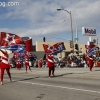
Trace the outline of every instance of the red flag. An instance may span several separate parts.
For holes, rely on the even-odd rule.
[[[49,45],[43,44],[44,50],[46,54],[51,54],[52,52],[53,47],[48,44]]]
[[[24,44],[24,41],[17,35],[11,33],[1,32],[0,35],[1,35],[0,42],[0,46],[9,46],[17,44]]]

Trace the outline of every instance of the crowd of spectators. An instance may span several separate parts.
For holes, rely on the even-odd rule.
[[[82,55],[75,55],[67,56],[63,58],[62,59],[61,64],[60,62],[60,67],[88,67],[89,66],[87,61],[86,60],[86,55],[84,54]]]
[[[84,67],[86,67],[84,68],[89,67],[89,65],[87,61],[86,60],[86,55],[84,54],[80,55],[70,55],[63,57],[65,58],[59,57],[54,57],[55,65],[56,68],[61,68],[66,67],[71,68],[78,67],[79,68]],[[30,67],[37,68],[46,68],[47,67],[46,60],[45,60],[42,58],[38,60],[36,59],[29,59],[29,63]],[[98,55],[93,55],[94,67],[100,66],[100,54]],[[15,69],[16,65],[16,61],[12,59],[12,67],[14,67]],[[21,59],[21,64],[22,68],[24,66],[23,62],[24,64],[24,59]]]
[[[84,54],[82,55],[74,55],[63,57],[65,58],[59,57],[54,57],[55,67],[57,68],[70,67],[68,68],[75,67],[89,67],[88,62],[86,60],[86,55]],[[42,60],[39,60],[44,63],[41,63],[42,64],[41,67],[44,68],[47,67],[45,62],[45,65],[44,62],[44,60],[40,59]],[[44,67],[44,66],[45,66],[46,67]]]
[[[58,59],[59,64],[57,65],[62,68],[63,67],[86,67],[84,68],[89,67],[88,61],[86,59],[86,54],[81,54],[83,55],[73,55],[67,56],[63,58],[61,59],[63,60],[60,60]],[[100,68],[100,54],[98,55],[94,54],[92,58],[93,58],[94,64],[93,68],[94,67],[98,67],[99,66]]]

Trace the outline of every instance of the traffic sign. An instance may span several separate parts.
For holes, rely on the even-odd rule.
[[[78,38],[74,38],[75,41],[78,41],[80,39]]]

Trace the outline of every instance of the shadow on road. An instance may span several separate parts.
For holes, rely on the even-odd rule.
[[[94,70],[96,71],[100,71],[100,70]]]

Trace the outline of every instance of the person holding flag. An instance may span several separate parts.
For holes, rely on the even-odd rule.
[[[43,62],[43,58],[40,58],[38,61],[38,68],[42,68]]]
[[[54,59],[54,56],[50,54],[50,56],[49,54],[46,60],[47,66],[49,69],[49,74],[48,72],[49,79],[51,77],[51,73],[52,71],[52,75],[55,76],[54,74],[55,70],[55,63],[53,57]]]
[[[0,64],[1,66],[2,59],[0,55]]]
[[[89,64],[90,70],[91,72],[94,65],[94,61],[93,57],[94,59],[93,54],[94,56],[95,52],[99,50],[99,47],[94,45],[95,44],[88,46],[89,47],[85,49],[88,49],[89,48],[88,52],[86,52],[87,54],[86,59]]]
[[[90,69],[91,72],[94,64],[93,57],[91,56],[86,56],[86,59],[89,65]]]
[[[0,66],[1,70],[1,76],[0,74],[1,80],[1,85],[3,85],[3,80],[4,72],[5,68],[8,75],[11,82],[12,82],[10,70],[10,66],[8,60],[8,55],[7,51],[4,51],[0,49],[0,50],[3,54],[1,64]]]
[[[16,65],[16,66],[19,71],[21,68],[21,61],[22,60],[18,59]]]
[[[29,60],[26,56],[24,62],[24,64],[26,69],[26,73],[28,73],[27,71],[28,67],[31,72],[32,72],[32,71],[29,65]]]

